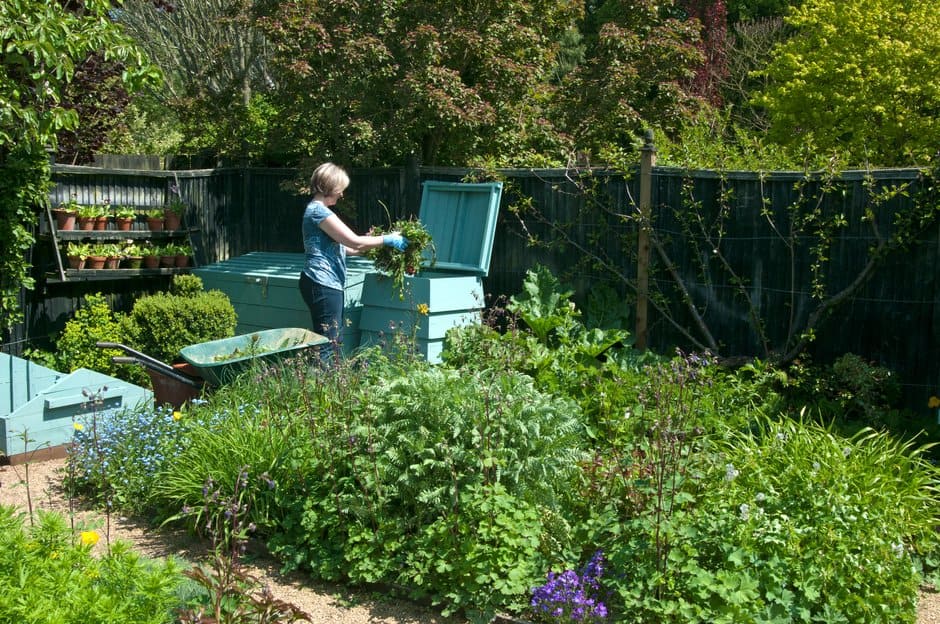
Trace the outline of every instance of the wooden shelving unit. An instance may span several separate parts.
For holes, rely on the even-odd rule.
[[[150,241],[164,243],[170,241],[184,241],[192,247],[192,234],[195,230],[188,228],[173,230],[155,230],[140,229],[122,230],[116,229],[94,230],[58,230],[50,208],[44,211],[47,226],[38,234],[38,240],[44,240],[51,245],[52,254],[56,267],[46,273],[46,283],[52,284],[67,282],[117,280],[142,277],[159,277],[191,272],[192,267],[168,267],[131,269],[127,268],[109,269],[71,269],[65,260],[61,244],[71,242],[83,242]]]

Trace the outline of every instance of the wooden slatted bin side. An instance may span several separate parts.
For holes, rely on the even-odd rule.
[[[363,306],[359,324],[362,346],[379,345],[389,347],[396,341],[413,342],[415,351],[430,362],[439,363],[445,334],[450,328],[481,322],[484,296],[482,278],[471,275],[456,275],[452,273],[428,271],[405,279],[404,290],[401,294],[388,277],[374,273],[366,275],[363,287]]]
[[[237,315],[236,335],[259,331],[292,327],[307,328],[313,330],[310,313],[300,294],[298,283],[304,263],[304,255],[300,253],[253,252],[192,270],[203,280],[204,288],[220,290],[229,297]],[[372,262],[363,258],[349,257],[347,263],[347,282],[344,314],[346,322],[340,332],[343,353],[349,355],[360,344],[359,319],[362,309],[361,296],[365,274],[374,271]]]
[[[121,409],[151,406],[153,398],[151,391],[122,380],[92,370],[81,368],[67,374],[58,372],[10,355],[0,353],[0,390],[4,398],[0,406],[0,451],[12,464],[49,455],[65,455],[54,451],[62,448],[72,440],[75,422],[85,424],[95,415],[101,415]]]
[[[423,187],[419,218],[434,242],[436,260],[433,266],[405,279],[404,293],[400,293],[390,278],[375,272],[366,275],[362,290],[363,307],[359,325],[363,346],[376,344],[394,347],[396,340],[413,341],[415,350],[430,362],[438,364],[446,332],[454,327],[481,322],[485,300],[482,279],[488,273],[502,188],[501,183],[462,183],[427,181]],[[422,266],[428,265],[431,259],[429,254]]]

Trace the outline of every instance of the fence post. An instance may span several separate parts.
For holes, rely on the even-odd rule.
[[[645,133],[643,146],[641,150],[639,190],[639,212],[637,277],[636,332],[635,348],[641,351],[645,351],[647,347],[648,318],[647,313],[649,290],[649,278],[651,211],[652,168],[655,166],[656,156],[652,130],[648,129]]]

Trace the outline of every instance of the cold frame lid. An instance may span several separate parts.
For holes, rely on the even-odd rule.
[[[489,270],[502,187],[502,182],[482,183],[462,183],[435,181],[425,181],[423,188],[419,219],[431,236],[436,252],[435,270],[451,271],[486,276]]]

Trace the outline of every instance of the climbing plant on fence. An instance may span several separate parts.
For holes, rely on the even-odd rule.
[[[631,298],[636,297],[637,230],[645,225],[650,227],[652,252],[650,306],[662,332],[668,330],[692,348],[727,356],[746,353],[779,362],[791,361],[813,341],[823,324],[861,292],[875,272],[888,266],[936,221],[940,210],[935,171],[890,171],[775,173],[708,172],[661,168],[653,175],[653,214],[645,224],[638,208],[635,176],[623,180],[593,171],[569,171],[564,184],[552,185],[552,194],[569,196],[564,203],[545,196],[536,201],[513,186],[506,191],[516,197],[511,208],[528,243],[567,258],[568,276],[587,271],[614,283]],[[550,208],[554,203],[578,206],[566,212]],[[731,354],[726,342],[730,333],[738,351]]]

